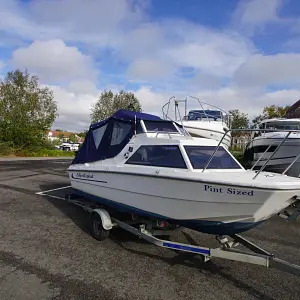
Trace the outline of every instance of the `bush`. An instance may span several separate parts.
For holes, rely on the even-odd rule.
[[[0,155],[9,155],[13,153],[14,153],[13,143],[9,142],[1,142],[0,140]]]
[[[234,156],[239,162],[242,166],[245,166],[244,155],[243,151],[231,151],[231,152]]]

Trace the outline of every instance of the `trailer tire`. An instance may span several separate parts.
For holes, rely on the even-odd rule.
[[[96,240],[101,241],[105,240],[109,235],[109,230],[104,229],[102,223],[101,217],[96,213],[92,213],[91,215],[90,222],[90,226],[91,234]]]

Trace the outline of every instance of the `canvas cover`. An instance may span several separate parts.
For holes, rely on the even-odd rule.
[[[119,154],[134,134],[134,132],[141,132],[140,120],[157,121],[163,120],[157,116],[149,114],[136,112],[125,110],[118,110],[113,116],[97,123],[91,125],[84,141],[72,163],[73,164],[80,164],[102,160],[114,157]]]

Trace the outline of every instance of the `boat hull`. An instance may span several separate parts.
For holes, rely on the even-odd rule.
[[[182,121],[183,125],[190,135],[194,137],[203,138],[214,139],[212,140],[220,141],[225,133],[224,129],[228,130],[227,125],[221,122],[215,122],[217,121],[212,122],[204,121]],[[228,149],[230,147],[231,143],[231,134],[227,133],[222,142],[222,145]]]
[[[72,186],[78,193],[102,204],[124,211],[151,218],[167,220],[186,227],[210,234],[232,234],[242,232],[256,226],[272,215],[277,213],[292,203],[295,191],[279,191],[243,188],[236,188],[232,186],[211,184],[194,181],[186,181],[178,179],[168,179],[157,176],[148,176],[109,172],[70,171],[69,174]]]
[[[296,158],[300,153],[300,137],[295,138],[289,138],[279,149],[271,159],[268,163],[264,170],[269,172],[282,173]],[[254,140],[248,147],[248,153],[253,152],[248,157],[244,156],[247,160],[247,166],[252,167],[262,155],[262,159],[257,163],[255,169],[259,169],[273,153],[276,148],[282,140],[282,138],[276,138],[259,138]],[[286,173],[288,176],[299,177],[300,173],[300,157]],[[273,144],[268,151],[264,155],[263,154],[270,144]]]

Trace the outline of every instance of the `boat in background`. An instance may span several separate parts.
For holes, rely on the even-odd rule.
[[[186,227],[201,232],[217,235],[231,235],[251,229],[296,202],[300,191],[300,179],[261,171],[257,172],[245,170],[229,151],[215,140],[206,138],[194,138],[189,135],[180,124],[169,120],[165,120],[153,115],[123,110],[119,110],[112,116],[96,124],[91,125],[84,142],[68,170],[71,185],[76,193],[94,201],[99,204],[116,210],[152,220],[164,221]]]
[[[299,177],[300,173],[300,118],[294,118],[286,119],[284,118],[276,118],[272,119],[267,119],[260,122],[257,126],[258,131],[252,131],[251,140],[246,146],[244,154],[244,159],[248,168],[259,169],[268,161],[268,163],[264,170],[271,172],[282,173],[294,161],[293,165],[284,173],[290,176]],[[288,130],[295,130],[289,134]],[[276,148],[282,143],[283,143],[280,148]]]
[[[188,132],[191,136],[199,138],[206,138],[215,140],[220,141],[225,133],[230,129],[230,117],[229,113],[217,107],[201,101],[198,98],[190,96],[183,100],[178,100],[174,97],[170,98],[168,102],[162,107],[163,115],[163,119],[173,120],[179,122]],[[231,134],[229,131],[224,138],[222,144],[228,149],[231,144]],[[189,98],[197,100],[196,104],[197,108],[189,111],[187,107]],[[181,120],[181,116],[179,108],[179,103],[184,102],[184,115]],[[174,117],[170,117],[170,109],[173,100],[174,102]],[[196,105],[191,105],[194,107]]]

